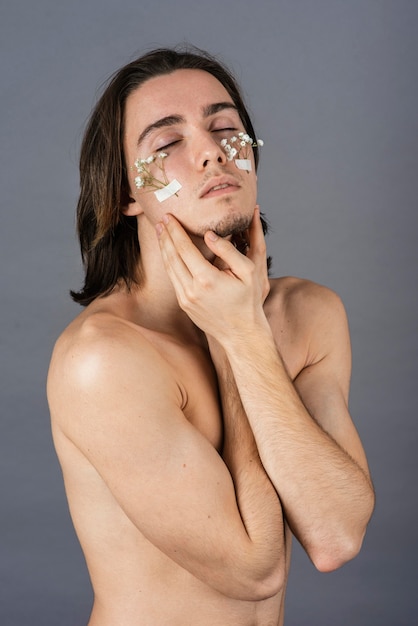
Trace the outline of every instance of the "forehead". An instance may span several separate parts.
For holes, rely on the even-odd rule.
[[[180,114],[185,117],[201,114],[206,105],[218,102],[232,102],[232,98],[222,84],[212,75],[205,71],[184,69],[175,71],[169,74],[151,78],[139,87],[127,97],[125,112],[126,128],[128,132],[130,125],[135,124],[136,128],[146,126],[156,119],[173,114]]]

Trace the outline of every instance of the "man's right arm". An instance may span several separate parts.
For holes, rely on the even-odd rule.
[[[244,429],[236,444],[246,468],[241,474],[238,502],[233,481],[226,465],[215,449],[183,415],[181,392],[163,358],[141,335],[115,323],[112,329],[90,318],[80,332],[78,339],[65,353],[53,358],[48,383],[48,394],[53,422],[82,452],[97,470],[125,513],[147,539],[179,565],[207,584],[229,597],[244,600],[261,600],[278,592],[283,584],[283,532],[279,500]]]
[[[278,537],[278,532],[282,535],[281,552],[283,556],[280,561],[282,569],[281,575],[284,576],[285,566],[285,539],[283,514],[280,501],[276,492],[271,488],[272,484],[265,472],[261,463],[255,439],[245,412],[228,358],[224,350],[216,340],[208,336],[208,342],[213,363],[217,373],[224,426],[224,438],[222,455],[233,479],[236,496],[241,515],[247,528],[251,528],[252,536],[254,540],[258,537],[262,539],[267,532],[270,537]],[[260,510],[254,509],[254,502],[259,500],[261,495],[263,504]],[[249,473],[253,479],[248,481]],[[272,548],[269,541],[268,547]]]

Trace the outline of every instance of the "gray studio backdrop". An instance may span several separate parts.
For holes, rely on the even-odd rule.
[[[418,44],[418,2],[414,0],[322,0],[226,1],[170,0],[143,2],[128,0],[0,0],[1,291],[0,320],[1,363],[0,512],[0,622],[1,626],[81,626],[86,623],[92,597],[84,562],[70,523],[59,469],[51,443],[44,386],[49,356],[56,336],[79,310],[68,298],[68,289],[80,287],[81,270],[74,230],[74,212],[78,188],[77,157],[82,130],[99,86],[113,70],[149,48],[188,40],[227,59],[244,86],[260,138],[264,138],[259,179],[261,205],[273,227],[268,242],[276,274],[296,274],[330,286],[342,296],[349,314],[354,352],[351,409],[367,450],[377,490],[377,507],[361,556],[336,573],[318,574],[296,545],[287,600],[287,626],[411,626],[418,623],[416,592],[418,568],[417,523],[417,350]]]

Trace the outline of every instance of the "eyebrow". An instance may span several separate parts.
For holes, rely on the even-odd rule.
[[[219,112],[227,109],[231,109],[238,112],[237,107],[231,102],[225,101],[227,102],[220,102],[208,105],[203,108],[203,117],[206,118]]]
[[[185,118],[180,115],[169,115],[157,120],[146,127],[139,135],[137,143],[137,147],[140,147],[145,138],[150,135],[153,131],[164,127],[168,127],[185,122]],[[238,112],[237,107],[231,102],[225,101],[227,102],[220,102],[207,105],[202,110],[202,114],[205,119],[219,112],[227,109],[231,109]]]

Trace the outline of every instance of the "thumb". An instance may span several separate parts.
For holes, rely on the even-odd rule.
[[[210,250],[220,259],[216,261],[216,266],[221,269],[228,268],[230,269],[232,273],[239,277],[243,277],[243,274],[248,266],[249,260],[242,254],[241,254],[231,242],[219,236],[214,231],[207,231],[204,237],[205,243]]]

